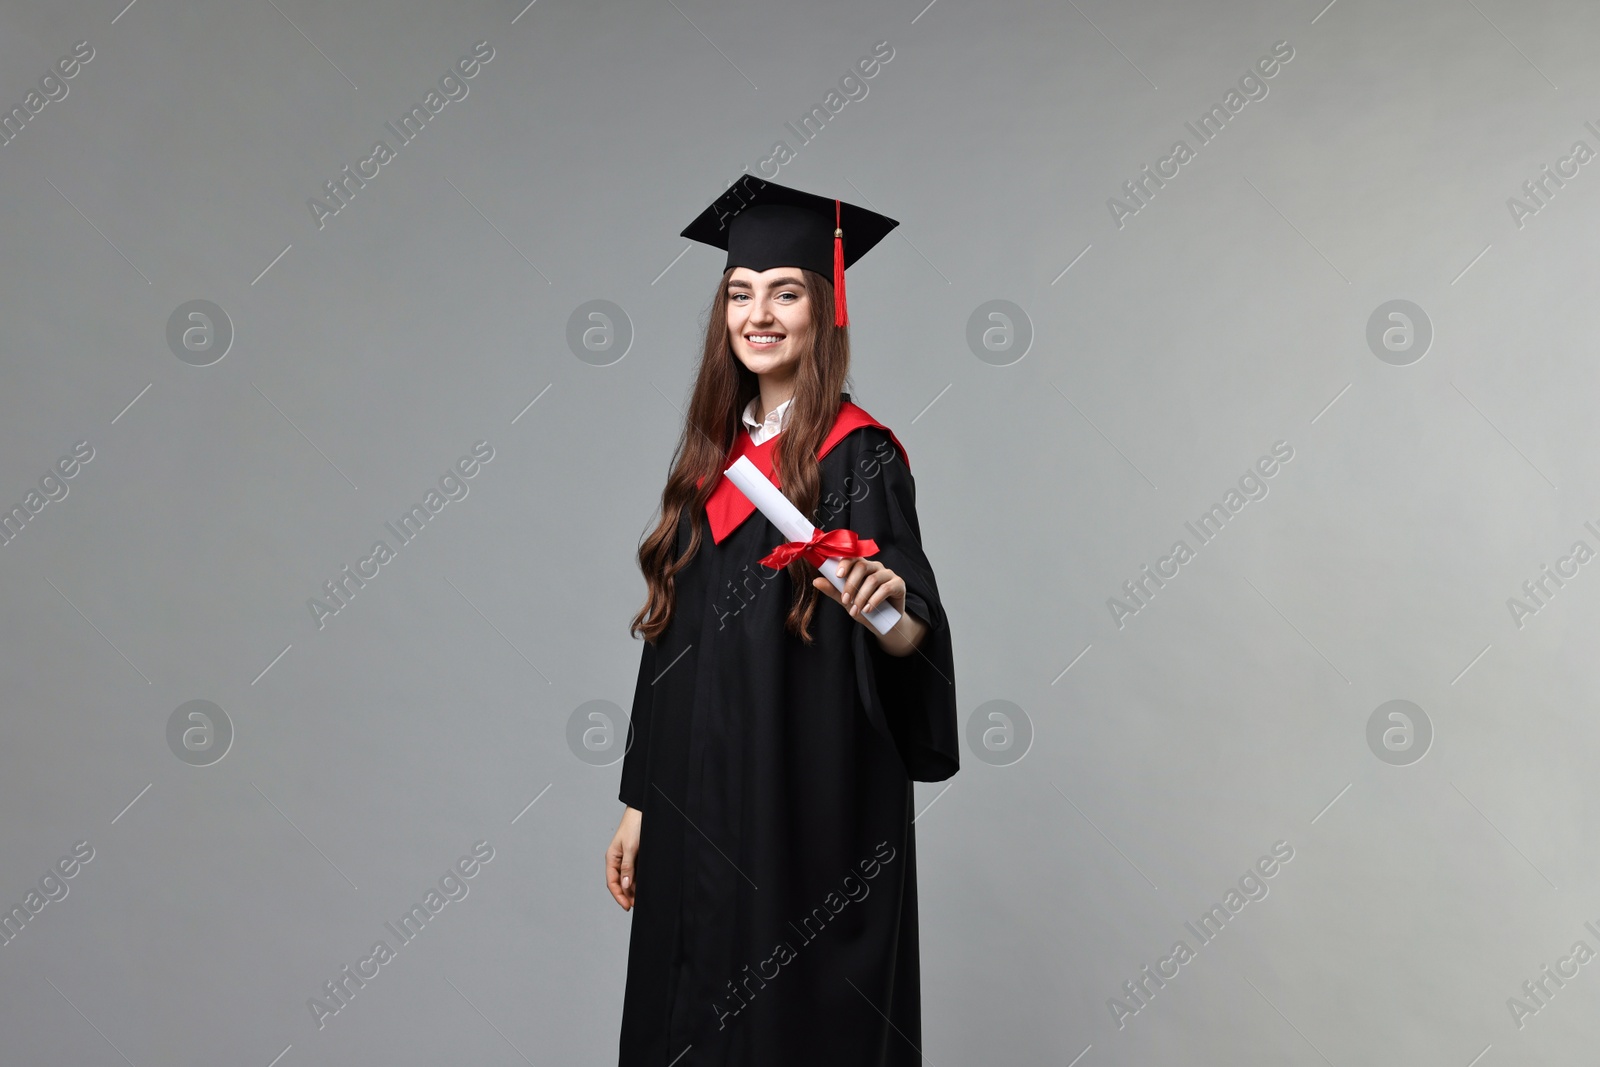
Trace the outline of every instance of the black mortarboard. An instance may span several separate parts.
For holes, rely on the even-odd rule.
[[[740,266],[761,272],[779,266],[795,266],[831,277],[835,292],[835,325],[848,325],[843,270],[861,258],[897,225],[898,221],[865,208],[783,186],[746,173],[682,231],[681,236],[728,251],[724,270]]]

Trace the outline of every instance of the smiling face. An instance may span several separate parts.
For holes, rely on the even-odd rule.
[[[779,267],[760,272],[743,267],[733,269],[728,279],[727,315],[730,345],[737,358],[751,372],[774,381],[785,381],[793,376],[800,358],[811,343],[811,309],[809,296],[799,268]]]

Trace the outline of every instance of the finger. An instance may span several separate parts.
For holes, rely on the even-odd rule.
[[[845,565],[854,560],[837,560],[838,568],[834,572],[838,577],[838,586],[819,575],[817,581],[825,583],[817,588],[822,589],[843,608],[850,608],[851,589],[855,589],[853,583],[859,585],[864,574],[862,570]]]
[[[845,582],[844,592],[847,603],[854,600],[856,592],[864,581],[868,579],[880,565],[857,557],[850,557],[850,563],[859,565],[851,567],[849,577]]]
[[[888,580],[894,576],[885,568],[874,572],[862,585],[854,597],[853,605],[858,613],[864,613],[869,607],[869,601],[884,584]],[[889,574],[889,579],[885,579],[885,574]]]
[[[855,573],[852,565],[855,561],[849,558],[836,560],[836,575],[841,581],[841,585],[838,590],[840,603],[847,607],[850,595],[850,582]]]
[[[872,611],[883,603],[893,599],[904,589],[904,582],[896,576],[892,577],[880,583],[868,601],[863,606],[863,613]]]
[[[850,615],[855,616],[858,612],[862,589],[867,588],[867,579],[855,588],[847,588],[843,603]]]
[[[613,851],[607,855],[607,888],[619,904],[626,908],[625,898],[619,882],[618,855]]]
[[[631,889],[635,885],[637,858],[641,843],[638,838],[623,841],[621,853],[621,861],[620,865],[622,886],[626,889]]]
[[[615,896],[626,911],[632,905],[637,887],[637,883],[633,879],[633,870],[631,865],[624,864],[621,869],[621,874]]]

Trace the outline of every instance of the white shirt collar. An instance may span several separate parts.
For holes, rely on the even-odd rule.
[[[758,395],[747,404],[742,415],[742,422],[750,431],[753,442],[758,444],[782,431],[787,421],[787,416],[793,397],[775,406],[767,415],[764,421],[757,421],[754,414],[760,399]]]

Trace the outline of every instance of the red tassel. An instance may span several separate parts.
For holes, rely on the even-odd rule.
[[[835,317],[835,326],[848,326],[848,316],[845,287],[845,270],[842,243],[842,230],[840,226],[840,201],[836,198],[836,226],[834,235],[833,258],[833,281],[836,308]]]

